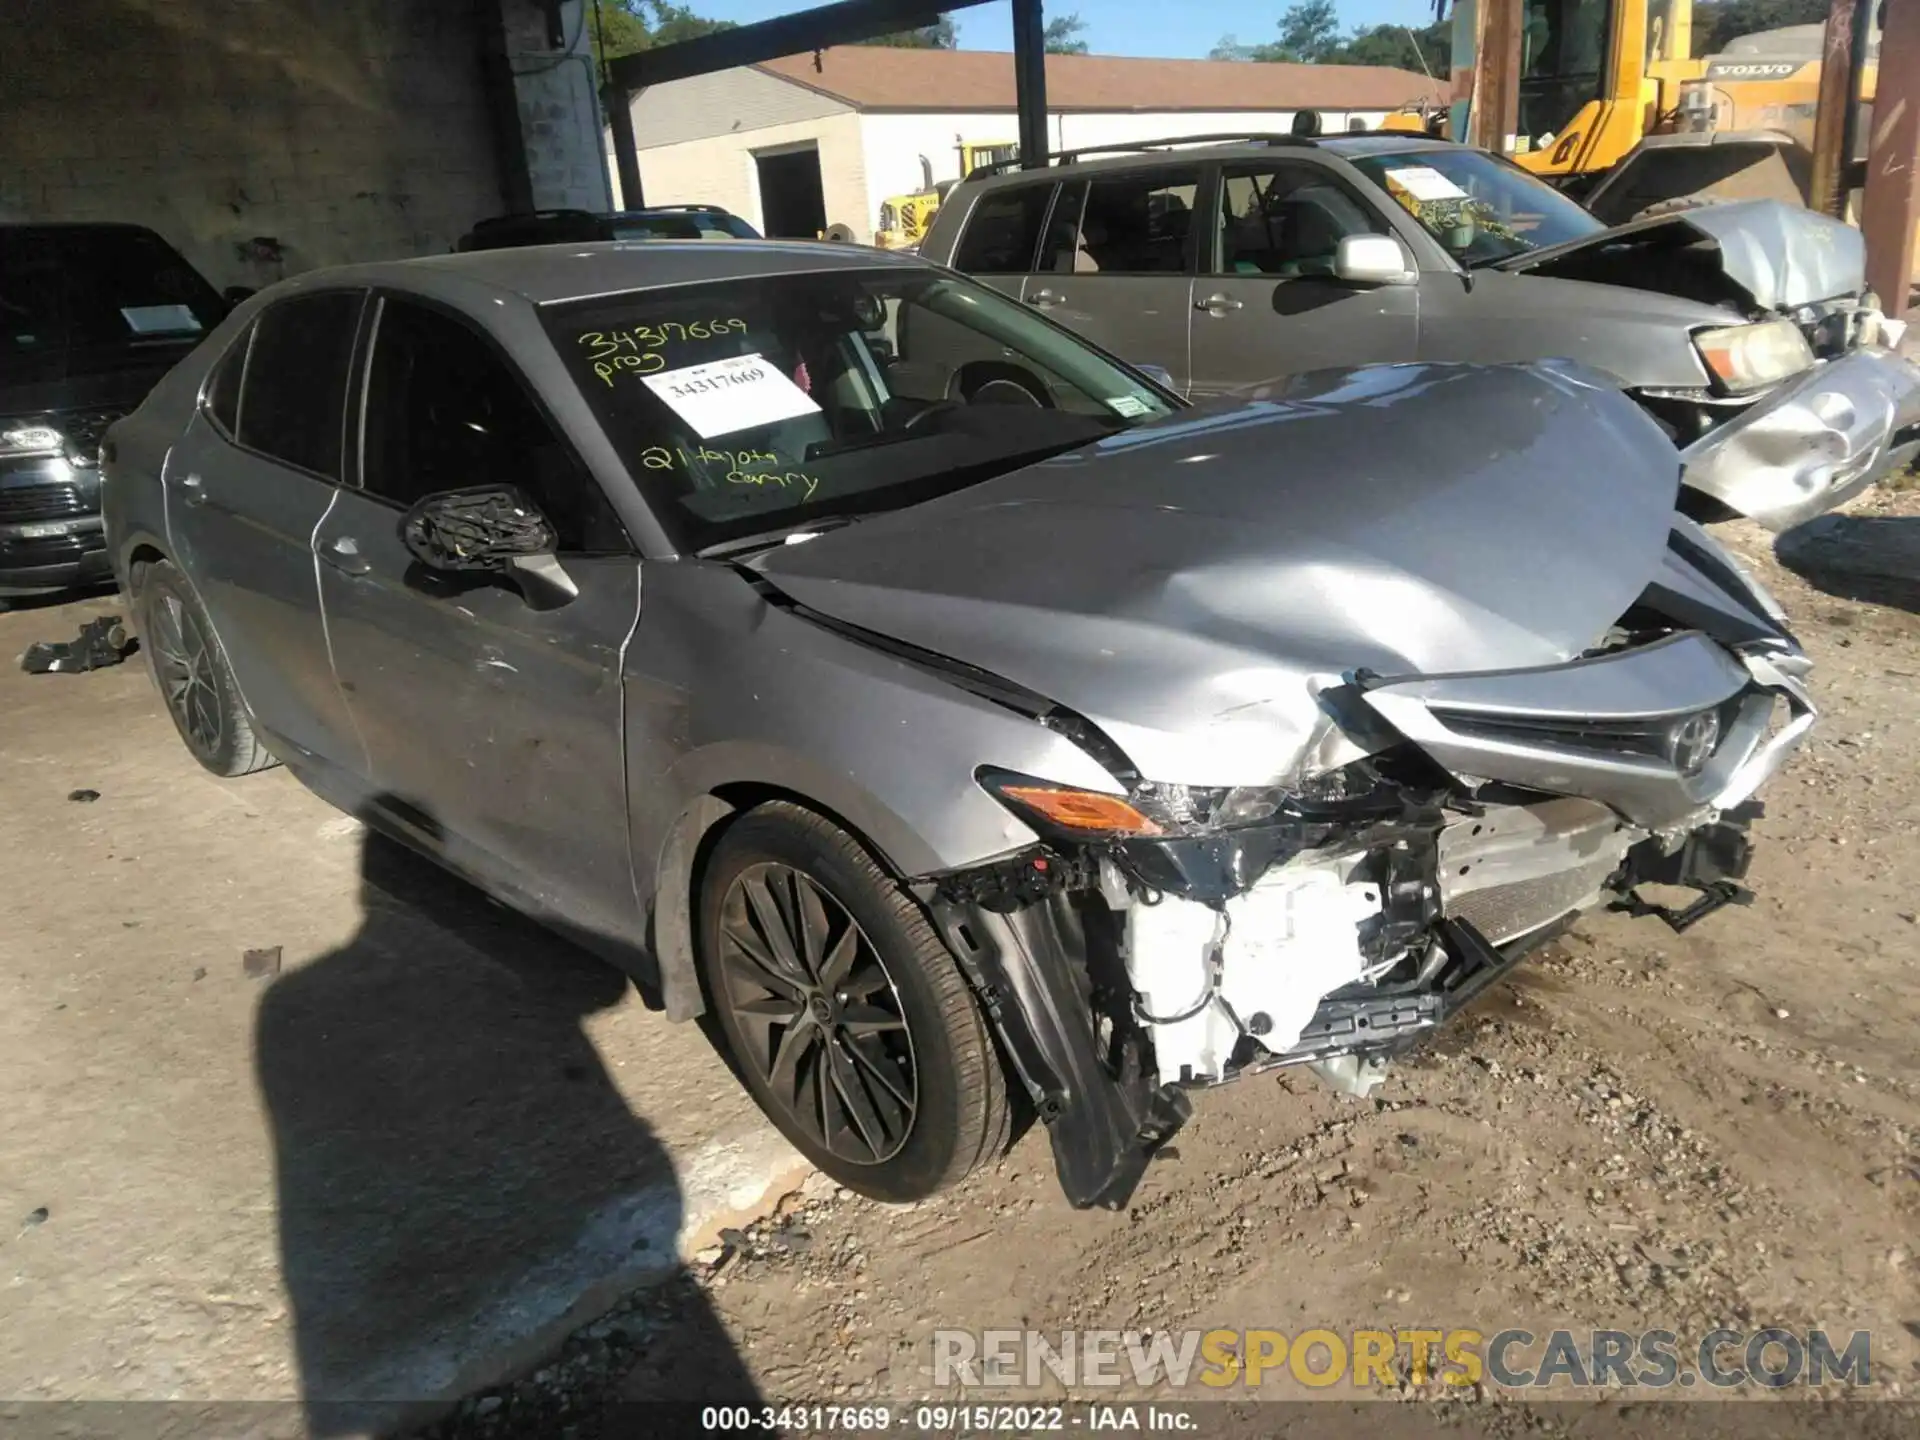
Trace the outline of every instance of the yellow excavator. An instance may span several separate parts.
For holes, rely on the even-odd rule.
[[[1803,24],[1741,37],[1716,56],[1692,57],[1694,0],[1523,0],[1518,130],[1511,147],[1517,164],[1591,201],[1604,198],[1603,217],[1615,221],[1693,196],[1806,199],[1824,27]],[[1409,112],[1390,117],[1384,128],[1464,135],[1476,70],[1479,0],[1456,0],[1452,18],[1451,104],[1444,116]],[[1870,47],[1860,101],[1870,104],[1878,72]]]
[[[958,176],[935,182],[931,162],[925,155],[919,156],[924,184],[918,192],[887,197],[880,208],[874,244],[884,249],[909,250],[917,248],[948,192],[978,166],[1005,163],[1018,158],[1018,145],[1011,142],[960,142],[955,147],[959,162]]]

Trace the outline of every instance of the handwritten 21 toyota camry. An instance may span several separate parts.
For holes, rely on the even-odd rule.
[[[630,969],[678,1021],[711,1013],[765,1113],[821,1169],[868,1196],[903,1201],[948,1186],[999,1151],[1022,1114],[1044,1121],[1069,1200],[1117,1207],[1189,1110],[1188,1087],[1297,1063],[1354,1092],[1581,910],[1607,902],[1688,924],[1743,892],[1755,791],[1812,725],[1804,657],[1776,603],[1675,506],[1680,466],[1670,440],[1606,380],[1570,364],[1385,366],[1302,376],[1271,398],[1196,409],[1015,301],[913,258],[847,247],[719,242],[516,249],[310,273],[245,302],[108,439],[109,549],[179,735],[204,767],[231,777],[281,761],[317,792]],[[1684,912],[1644,903],[1648,882],[1698,891]]]

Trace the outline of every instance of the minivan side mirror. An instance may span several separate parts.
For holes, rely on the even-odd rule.
[[[1156,364],[1138,363],[1134,368],[1163,388],[1170,390],[1175,389],[1172,374],[1164,367]]]
[[[1333,270],[1334,279],[1356,285],[1411,285],[1418,279],[1408,254],[1398,239],[1393,236],[1362,234],[1345,236],[1338,241]]]
[[[229,285],[222,292],[222,298],[231,306],[236,306],[250,298],[257,292],[255,287],[240,285]]]
[[[556,557],[558,536],[550,522],[519,488],[507,485],[485,485],[438,493],[421,498],[401,517],[401,539],[409,553],[427,569],[442,573],[496,574],[514,581],[535,608],[552,608],[575,597],[579,591]]]

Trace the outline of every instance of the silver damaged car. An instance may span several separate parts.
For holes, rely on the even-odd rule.
[[[314,790],[625,967],[673,1020],[711,1015],[758,1104],[811,1161],[853,1189],[889,1201],[928,1195],[997,1155],[1026,1116],[1045,1123],[1069,1201],[1117,1207],[1189,1112],[1188,1090],[1271,1065],[1303,1065],[1354,1093],[1585,908],[1610,903],[1685,927],[1745,892],[1755,792],[1812,725],[1805,659],[1776,603],[1675,506],[1680,462],[1660,428],[1600,376],[1571,364],[1382,366],[1304,377],[1282,396],[1199,411],[1015,301],[916,259],[836,246],[712,243],[518,249],[311,273],[247,301],[110,434],[104,457],[109,548],[174,723],[201,764],[228,777],[282,761]],[[1643,899],[1648,883],[1695,891],[1684,910]]]

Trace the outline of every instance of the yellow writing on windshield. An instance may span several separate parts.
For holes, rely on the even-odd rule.
[[[701,469],[727,467],[725,483],[760,487],[771,486],[802,491],[801,499],[811,499],[821,483],[817,477],[800,471],[780,468],[787,463],[773,452],[748,449],[739,451],[715,450],[704,446],[696,448],[653,446],[642,451],[639,457],[640,467],[650,470]]]
[[[597,376],[611,387],[615,376],[623,370],[642,375],[659,371],[667,365],[667,352],[678,343],[711,340],[732,334],[747,335],[747,321],[734,317],[686,322],[664,322],[655,326],[644,325],[618,330],[581,332],[575,342],[585,350]]]

